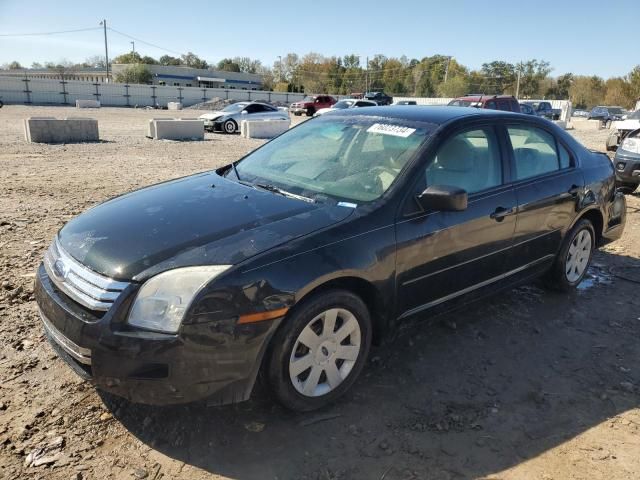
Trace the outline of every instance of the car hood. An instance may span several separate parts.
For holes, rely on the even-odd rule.
[[[214,120],[223,116],[227,115],[227,112],[217,111],[213,111],[199,116],[198,118],[203,119]]]
[[[118,280],[142,280],[167,269],[191,265],[222,265],[237,264],[248,258],[295,238],[329,226],[348,217],[354,209],[333,205],[311,203],[242,185],[211,172],[207,172],[149,187],[115,198],[92,208],[69,222],[60,230],[58,237],[61,247],[74,258],[96,272]]]

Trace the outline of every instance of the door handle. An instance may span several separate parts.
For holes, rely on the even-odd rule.
[[[510,208],[498,207],[494,212],[489,215],[490,217],[491,218],[499,222],[503,221],[505,217],[506,217],[515,213],[515,209],[512,207]]]

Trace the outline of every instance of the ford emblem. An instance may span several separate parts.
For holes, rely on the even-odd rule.
[[[68,271],[67,267],[62,259],[57,259],[59,260],[56,260],[53,266],[53,272],[58,279],[64,281],[66,278]]]

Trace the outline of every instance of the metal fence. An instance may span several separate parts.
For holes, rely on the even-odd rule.
[[[0,99],[7,104],[60,105],[75,105],[75,100],[98,100],[103,106],[157,106],[166,107],[168,102],[181,102],[185,107],[217,98],[239,101],[256,100],[287,104],[301,100],[306,94],[249,90],[193,87],[188,87],[92,82],[7,76],[0,75]],[[394,101],[413,100],[419,105],[446,105],[452,98],[394,97]],[[571,102],[564,100],[549,100],[554,108],[562,109],[562,120],[569,120],[571,113]],[[347,98],[342,95],[332,95],[337,98]]]
[[[215,98],[230,99],[238,101],[259,100],[278,103],[290,103],[301,100],[306,95],[299,93],[273,92],[266,91],[210,88],[166,86],[112,83],[98,83],[68,80],[58,80],[34,78],[24,78],[9,76],[0,76],[0,97],[5,104],[62,105],[75,105],[75,100],[99,100],[103,106],[166,106],[168,102],[181,102],[185,107]]]

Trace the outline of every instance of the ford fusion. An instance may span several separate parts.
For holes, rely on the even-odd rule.
[[[226,167],[145,188],[107,201],[70,221],[57,233],[36,275],[35,291],[44,329],[51,344],[75,371],[102,389],[137,403],[166,404],[205,400],[216,405],[248,399],[259,373],[281,404],[304,412],[324,406],[349,391],[363,368],[372,342],[379,342],[399,325],[412,318],[423,319],[541,275],[550,287],[567,291],[582,282],[595,248],[621,236],[625,222],[625,197],[615,189],[615,170],[606,155],[590,152],[551,122],[523,114],[466,108],[396,106],[346,110],[305,122]]]

